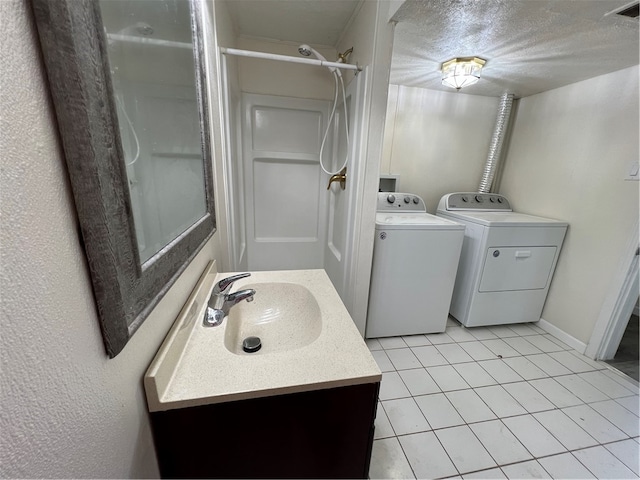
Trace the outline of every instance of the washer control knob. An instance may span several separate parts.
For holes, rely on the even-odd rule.
[[[490,197],[490,199],[489,199],[491,203],[495,203],[497,201],[496,197]]]
[[[478,195],[476,195],[475,198],[476,202],[481,203],[483,203],[484,199],[482,196]]]
[[[413,203],[417,205],[419,203],[419,199],[417,197],[413,197]]]
[[[462,196],[461,199],[464,203],[467,203],[469,200],[467,196]]]
[[[503,198],[499,197],[497,199],[498,203],[502,204],[503,202]]]
[[[387,202],[393,204],[395,201],[396,200],[395,195],[390,194],[390,195],[387,196]]]
[[[404,198],[404,202],[405,204],[409,204],[411,200],[409,196],[405,196]]]

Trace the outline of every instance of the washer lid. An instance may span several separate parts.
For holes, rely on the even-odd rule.
[[[444,218],[435,216],[427,213],[376,213],[376,229],[397,229],[408,230],[412,229],[429,230],[464,230],[464,225],[455,222]]]
[[[487,226],[517,226],[521,227],[536,226],[550,226],[559,227],[568,226],[568,222],[547,218],[512,212],[481,212],[459,211],[439,211],[438,213],[454,219],[475,223]]]

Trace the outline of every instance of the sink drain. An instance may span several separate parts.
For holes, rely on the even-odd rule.
[[[254,353],[260,350],[261,346],[262,346],[260,338],[255,336],[251,336],[243,339],[242,346],[243,350],[247,353]]]

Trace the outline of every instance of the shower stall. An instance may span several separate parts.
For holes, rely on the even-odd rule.
[[[346,297],[350,241],[353,237],[355,191],[353,183],[361,173],[362,118],[364,111],[364,87],[367,80],[367,68],[325,60],[325,55],[306,45],[287,45],[280,48],[291,51],[288,55],[268,53],[259,50],[273,49],[273,45],[253,40],[245,49],[220,48],[225,110],[227,147],[225,182],[228,188],[229,227],[231,232],[232,270],[325,269],[339,292]],[[347,85],[339,68],[355,72]],[[337,53],[324,48],[327,57],[338,57]],[[262,85],[251,80],[259,75]],[[340,175],[346,167],[346,178]]]
[[[375,210],[393,38],[393,25],[389,21],[388,3],[375,1],[340,3],[354,5],[337,32],[335,23],[323,23],[326,32],[317,29],[314,2],[294,2],[284,16],[290,19],[292,10],[303,16],[294,24],[287,23],[278,9],[283,7],[280,2],[216,2],[204,7],[211,9],[207,58],[219,77],[221,111],[213,113],[220,121],[224,153],[214,161],[216,199],[221,253],[218,269],[227,272],[266,269],[325,269],[360,331],[364,335],[373,249]],[[260,12],[260,19],[247,17],[247,5]],[[327,2],[319,0],[317,7],[335,13],[336,8],[326,9]],[[340,78],[333,69],[340,72],[346,88],[343,96]],[[315,32],[316,40],[306,33]],[[319,38],[334,39],[323,43]],[[342,169],[347,159],[346,172]]]

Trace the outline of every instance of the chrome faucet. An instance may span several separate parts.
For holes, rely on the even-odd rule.
[[[250,302],[253,301],[256,291],[253,289],[247,289],[229,293],[234,282],[243,278],[249,277],[251,273],[243,273],[220,280],[214,287],[204,316],[203,323],[204,326],[215,326],[220,325],[229,312],[232,307],[243,300]]]

